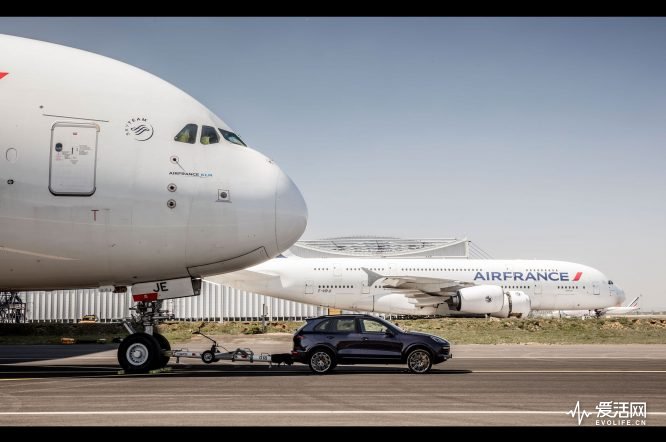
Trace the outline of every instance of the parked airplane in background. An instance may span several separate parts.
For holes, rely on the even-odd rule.
[[[204,276],[240,269],[272,258],[291,246],[304,232],[308,210],[295,184],[272,160],[250,148],[216,115],[182,90],[143,70],[96,54],[49,43],[0,34],[0,277],[0,291],[39,290],[108,286],[121,293],[130,286],[147,333],[136,333],[123,340],[118,353],[119,362],[127,371],[144,371],[166,365],[169,343],[152,329],[159,317],[157,300],[197,295]]]
[[[525,316],[532,310],[577,309],[596,309],[619,305],[624,299],[624,292],[599,271],[590,267],[570,262],[538,260],[451,259],[335,258],[302,258],[290,257],[275,259],[245,270],[207,278],[212,281],[224,283],[238,288],[285,299],[348,310],[415,315],[445,315],[455,312],[489,314],[496,317]]]
[[[640,296],[633,299],[627,306],[611,307],[587,310],[562,310],[555,312],[561,317],[601,317],[607,315],[621,315],[636,311],[639,309],[638,303]]]

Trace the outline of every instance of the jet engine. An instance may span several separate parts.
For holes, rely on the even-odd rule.
[[[481,314],[489,314],[494,317],[502,318],[515,317],[526,317],[531,310],[531,302],[529,296],[525,293],[521,291],[510,291],[504,292],[500,286],[482,285],[458,290],[457,296],[453,297],[451,307],[463,312]]]
[[[522,318],[527,317],[527,316],[531,310],[531,302],[528,295],[521,291],[508,291],[504,293],[504,302],[500,311],[491,314],[491,316],[501,318],[515,317]]]
[[[492,285],[484,285],[465,288],[458,290],[454,301],[456,310],[471,313],[485,314],[492,313],[497,313],[502,310],[504,302],[504,294],[501,287]]]

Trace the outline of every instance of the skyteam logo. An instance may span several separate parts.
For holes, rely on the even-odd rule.
[[[127,136],[133,136],[134,139],[138,141],[146,141],[153,137],[154,131],[152,126],[145,117],[135,117],[127,121],[125,125],[125,132]]]
[[[570,279],[569,272],[477,272],[474,278],[475,281],[479,280],[480,281],[556,281],[575,282],[579,281],[582,276],[582,272],[577,272],[573,279]]]

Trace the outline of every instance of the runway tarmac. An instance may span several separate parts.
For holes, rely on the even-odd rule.
[[[593,426],[598,422],[610,425],[666,425],[666,345],[453,345],[453,360],[435,366],[429,375],[413,375],[403,366],[338,366],[331,375],[312,375],[306,365],[272,367],[262,364],[220,362],[208,365],[196,359],[171,360],[168,372],[152,375],[119,375],[114,345],[0,346],[0,425],[64,425],[159,426],[368,425],[372,426],[533,425]],[[291,335],[225,337],[226,348],[249,347],[258,352],[288,352]],[[621,419],[622,406],[630,402],[646,402],[647,415]],[[188,344],[191,350],[204,350],[207,344],[202,340]],[[599,402],[611,402],[608,410],[615,418],[603,417],[605,406]]]

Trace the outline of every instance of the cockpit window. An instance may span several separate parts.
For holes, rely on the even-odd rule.
[[[608,283],[609,285],[613,285],[613,281],[611,280],[609,280]]]
[[[202,126],[202,131],[200,140],[201,144],[205,145],[219,143],[219,136],[214,128],[209,126]]]
[[[186,143],[193,144],[195,143],[198,127],[196,124],[188,124],[174,137],[174,141]]]
[[[247,145],[234,133],[220,128],[221,129],[219,129],[223,137],[228,141],[235,144],[245,146]]]

